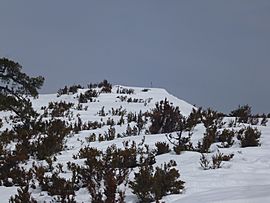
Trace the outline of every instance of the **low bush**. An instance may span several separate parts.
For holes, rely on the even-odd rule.
[[[104,80],[98,84],[98,87],[101,88],[101,93],[111,93],[112,88],[112,84],[111,84],[106,80]]]
[[[67,126],[64,121],[60,120],[53,120],[49,122],[48,122],[43,132],[38,137],[36,141],[32,143],[32,155],[36,155],[38,159],[42,160],[64,149],[64,139],[71,131],[71,127]]]
[[[216,126],[215,126],[211,128],[207,128],[203,138],[202,143],[200,141],[198,144],[198,151],[202,153],[206,153],[208,152],[210,147],[216,140],[217,134],[217,130]]]
[[[79,103],[87,103],[89,100],[89,102],[93,102],[95,100],[92,98],[98,97],[99,93],[95,90],[94,89],[90,89],[88,90],[83,94],[82,92],[79,96]]]
[[[232,111],[231,110],[230,116],[235,117],[237,117],[238,122],[243,123],[248,123],[249,116],[250,118],[251,116],[251,107],[249,105],[245,105],[241,106],[239,104],[238,108]]]
[[[175,107],[171,104],[169,102],[166,98],[164,101],[160,101],[158,104],[157,102],[155,107],[150,114],[151,126],[150,124],[149,130],[151,134],[166,133],[174,132],[177,131],[182,130],[185,120],[184,116],[180,114],[180,112],[179,107]]]
[[[155,200],[157,202],[164,196],[170,194],[179,194],[184,188],[184,182],[179,179],[180,175],[178,170],[173,167],[177,166],[175,161],[170,161],[168,164],[164,163],[163,167],[158,167],[154,170],[152,166],[148,165],[141,166],[138,173],[135,173],[134,181],[130,181],[129,185],[133,191],[133,193],[137,195],[141,202],[151,202]]]
[[[156,144],[155,142],[156,150],[156,155],[160,155],[162,154],[169,153],[170,151],[169,144],[165,142],[157,142]]]
[[[233,137],[234,139],[235,134],[234,130],[224,129],[218,136],[218,141],[221,142],[222,142],[222,147],[223,147],[227,148],[232,146],[234,142]]]
[[[117,94],[134,94],[134,89],[131,88],[127,89],[129,88],[124,88],[120,86],[117,88]]]
[[[74,183],[76,188],[85,187],[87,188],[90,194],[91,198],[91,202],[96,203],[119,202],[124,202],[125,192],[120,189],[120,185],[128,183],[127,182],[130,164],[133,159],[131,154],[126,150],[119,149],[114,145],[107,148],[106,153],[101,152],[94,148],[90,148],[88,147],[80,150],[78,157],[87,159],[84,166],[80,166],[73,164],[69,163],[68,165],[73,174],[72,182]],[[136,149],[135,151],[135,164],[136,162]]]
[[[68,197],[75,194],[74,192],[74,188],[72,184],[73,183],[69,181],[64,178],[59,177],[57,173],[53,173],[51,177],[45,176],[43,182],[40,183],[41,187],[43,191],[48,191],[48,194],[52,196],[56,195],[67,198]]]
[[[224,123],[222,121],[224,117],[224,115],[223,114],[213,110],[209,108],[207,109],[202,111],[202,115],[201,120],[204,125],[206,129],[214,128],[218,128],[217,129],[222,127]]]
[[[141,90],[143,92],[147,92],[151,90],[146,88]]]
[[[264,114],[263,113],[261,122],[260,124],[263,126],[266,126],[268,121],[267,116]]]
[[[213,155],[211,160],[212,162],[209,161],[206,156],[202,153],[201,152],[200,165],[204,170],[213,169],[221,168],[222,161],[229,161],[233,158],[234,154],[224,155],[226,154],[220,153],[218,150],[217,154]]]
[[[59,97],[62,95],[67,94],[71,94],[69,93],[73,94],[77,93],[79,88],[83,88],[82,87],[81,85],[75,85],[68,87],[69,86],[65,86],[64,88],[58,90],[57,95]]]
[[[17,190],[18,194],[17,194],[13,197],[14,196],[10,197],[9,202],[12,203],[37,203],[37,202],[32,196],[31,198],[31,193],[29,191],[29,186],[27,185],[28,186],[21,187]]]
[[[190,136],[184,137],[182,137],[182,132],[179,131],[179,132],[172,134],[166,134],[166,136],[169,142],[175,146],[173,148],[177,155],[178,154],[179,154],[183,151],[190,151],[194,150],[191,142],[190,141]]]
[[[65,102],[59,101],[61,102],[50,102],[48,106],[48,108],[51,112],[51,116],[54,117],[61,117],[65,116],[66,112],[67,112],[71,109],[70,108],[74,106],[74,103],[67,103],[64,101]],[[46,109],[45,110],[46,112]]]
[[[210,162],[204,154],[205,153],[201,153],[200,162],[199,162],[201,167],[205,170],[207,170],[211,168],[210,163]]]
[[[249,126],[248,128],[242,129],[238,131],[237,139],[240,140],[241,144],[241,147],[252,147],[259,146],[260,144],[259,139],[261,135],[261,133],[257,128],[253,128]]]
[[[21,155],[15,152],[13,152],[7,151],[3,149],[0,158],[0,186],[4,186],[9,187],[14,185],[21,186],[26,186],[29,181],[32,177],[31,173],[27,171],[23,168],[19,166],[20,163],[25,160],[24,154],[22,158]]]

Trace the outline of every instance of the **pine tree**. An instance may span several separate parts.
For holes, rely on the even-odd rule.
[[[12,111],[25,123],[30,120],[31,117],[36,116],[36,114],[33,109],[30,101],[28,96],[37,97],[38,95],[38,89],[40,89],[44,82],[44,78],[40,76],[36,77],[30,77],[26,74],[21,71],[22,67],[20,64],[6,58],[0,58],[0,110],[5,110]]]

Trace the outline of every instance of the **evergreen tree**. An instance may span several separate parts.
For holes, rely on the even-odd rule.
[[[44,78],[40,76],[36,77],[30,77],[26,74],[21,71],[22,67],[19,63],[13,61],[6,58],[0,58],[0,110],[5,110],[12,111],[25,123],[30,120],[30,118],[36,115],[32,107],[32,105],[29,99],[29,96],[36,97],[38,96],[38,89],[40,89],[44,82]]]

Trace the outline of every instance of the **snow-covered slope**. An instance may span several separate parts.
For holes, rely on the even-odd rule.
[[[164,201],[173,203],[182,202],[227,202],[270,202],[270,125],[266,126],[256,126],[262,131],[262,135],[260,139],[261,147],[254,147],[240,148],[239,144],[232,147],[219,149],[222,153],[226,154],[233,153],[234,157],[231,161],[223,163],[222,168],[211,170],[203,170],[199,163],[201,155],[197,152],[184,152],[177,156],[173,151],[169,153],[157,156],[155,165],[158,166],[172,159],[176,161],[181,175],[181,180],[185,181],[185,191],[181,194],[173,195],[169,195],[163,198]],[[105,122],[109,117],[119,121],[120,116],[114,116],[110,114],[112,108],[116,109],[120,108],[124,109],[128,112],[137,112],[135,113],[150,111],[155,107],[156,102],[166,99],[171,102],[174,106],[178,106],[182,114],[186,116],[189,114],[194,106],[169,94],[166,90],[157,88],[148,88],[147,92],[145,88],[129,87],[120,86],[121,88],[134,89],[134,94],[117,94],[118,86],[114,86],[111,93],[102,93],[96,98],[97,102],[90,102],[82,104],[82,111],[74,108],[72,110],[74,116],[69,122],[76,122],[78,114],[83,122],[92,121]],[[84,130],[74,135],[67,138],[66,143],[67,149],[56,155],[57,160],[54,165],[60,163],[64,165],[65,173],[60,174],[62,177],[71,178],[71,172],[67,170],[66,164],[68,161],[80,163],[84,160],[74,160],[72,155],[76,155],[82,147],[89,146],[104,150],[110,145],[115,144],[121,148],[124,140],[130,140],[139,143],[145,138],[145,143],[149,145],[151,149],[155,149],[155,143],[159,141],[169,142],[164,134],[146,135],[144,131],[140,135],[129,137],[119,138],[109,141],[97,142],[99,141],[89,143],[85,140],[91,133],[102,134],[108,130],[109,126],[106,125],[101,128],[93,130]],[[58,98],[56,94],[40,95],[38,99],[32,100],[34,108],[40,112],[42,106],[48,106],[48,103],[54,101],[62,101],[75,103],[75,106],[78,105],[78,95],[86,91],[86,89],[80,89],[78,93],[73,95],[62,95]],[[17,192],[17,187],[8,187],[0,186],[0,202],[8,202],[10,196]],[[32,196],[40,202],[48,202],[52,200],[44,191],[32,190]],[[90,202],[89,193],[84,189],[80,189],[76,194],[76,202]],[[195,143],[203,137],[205,129],[202,125],[198,125],[195,129],[191,140]],[[138,201],[137,198],[128,187],[126,190],[126,202],[134,203]],[[116,133],[123,134],[126,130],[127,124],[121,125],[115,125]],[[121,101],[121,96],[127,96],[127,98],[137,99],[141,102],[133,102]],[[43,161],[39,161],[30,159],[24,167],[30,168],[33,161],[47,164]],[[209,157],[216,153],[217,148],[213,145]],[[106,115],[101,117],[98,113],[103,107]],[[0,112],[2,117],[9,115],[5,112]],[[5,123],[2,130],[9,125]]]

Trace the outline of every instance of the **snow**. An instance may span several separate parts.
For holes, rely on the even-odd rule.
[[[185,191],[181,194],[165,196],[162,200],[169,203],[188,202],[188,203],[207,202],[238,203],[259,202],[270,202],[270,125],[266,126],[257,126],[262,133],[260,147],[253,147],[241,148],[238,144],[230,148],[218,149],[225,154],[233,153],[235,157],[230,161],[222,164],[222,168],[209,170],[203,170],[199,165],[200,154],[196,152],[184,152],[177,156],[174,152],[157,156],[155,165],[160,165],[171,160],[175,160],[181,175],[180,179],[185,181]],[[73,122],[77,120],[75,115],[79,114],[83,122],[88,121],[100,121],[102,117],[105,122],[109,117],[118,120],[120,116],[113,116],[109,115],[101,117],[97,114],[104,105],[106,113],[111,109],[121,107],[129,112],[144,112],[149,111],[155,107],[155,103],[166,98],[175,106],[179,106],[182,114],[186,116],[189,114],[194,106],[169,94],[166,90],[157,88],[148,88],[149,92],[142,92],[144,88],[134,87],[122,87],[135,89],[134,94],[124,96],[146,100],[152,98],[150,103],[134,103],[122,102],[116,97],[122,95],[116,93],[118,86],[114,86],[112,94],[102,94],[97,98],[98,102],[90,102],[82,105],[88,107],[87,111],[80,111],[73,109],[74,118]],[[150,135],[142,135],[116,139],[111,141],[87,143],[85,138],[94,132],[97,133],[104,133],[109,127],[104,125],[101,129],[81,131],[80,133],[69,137],[66,142],[67,149],[56,156],[57,160],[54,164],[60,163],[64,165],[64,170],[66,170],[66,163],[69,161],[83,165],[84,160],[75,160],[71,157],[79,152],[80,148],[88,145],[104,150],[113,144],[122,147],[122,142],[128,140],[140,143],[145,137],[145,143],[149,145],[152,150],[156,142],[161,141],[169,142],[164,134]],[[47,106],[50,101],[61,101],[72,102],[78,104],[77,94],[73,95],[63,95],[59,97],[55,94],[49,94],[45,95],[40,95],[38,99],[32,100],[34,108],[38,110],[43,106]],[[17,187],[7,187],[1,186],[0,191],[1,203],[7,203],[11,195],[17,194]],[[80,189],[76,194],[76,202],[90,202],[90,197],[86,189]],[[196,143],[202,138],[205,128],[201,125],[197,125],[191,139],[193,143]],[[48,202],[52,199],[44,192],[34,190],[32,194],[39,202]],[[128,187],[126,193],[126,202],[133,203],[139,201]],[[115,126],[117,134],[125,132],[127,125],[120,126]],[[63,177],[67,178],[71,177],[71,172],[64,174],[59,174]],[[214,147],[212,151],[208,156],[210,157],[217,152]],[[0,112],[1,117],[8,116],[7,112]],[[24,167],[31,167],[33,160],[29,160],[28,164]],[[1,130],[12,125],[5,123]],[[81,93],[86,90],[80,90]]]
[[[4,203],[8,203],[8,200],[11,198],[9,197],[17,193],[17,191],[18,187],[8,187],[0,186],[0,201]]]
[[[170,199],[170,197],[165,198],[163,199],[169,201],[167,202],[176,203],[180,202],[189,203],[205,202],[226,203],[244,203],[265,202],[269,202],[270,196],[269,192],[270,190],[270,186],[269,184],[267,185],[259,185],[239,186],[235,186],[219,188],[212,188],[206,191],[201,192],[197,192],[185,197],[181,198],[180,197],[175,195]]]

